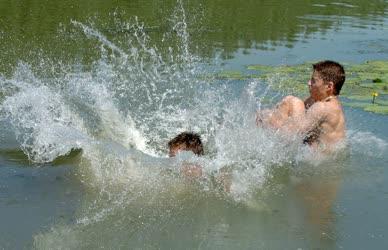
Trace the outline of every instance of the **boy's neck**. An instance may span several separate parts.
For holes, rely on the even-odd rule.
[[[325,102],[332,100],[333,98],[337,98],[336,97],[335,95],[330,95],[328,96],[322,100],[320,101]]]

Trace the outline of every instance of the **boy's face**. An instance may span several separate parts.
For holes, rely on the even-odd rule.
[[[328,93],[330,92],[329,89],[331,85],[324,82],[318,71],[314,71],[311,78],[308,83],[310,94],[312,98],[316,101],[319,101],[327,97]]]
[[[169,153],[169,157],[175,157],[177,153],[183,150],[186,150],[186,148],[184,144],[178,144],[180,145],[175,145],[171,147],[170,146]]]

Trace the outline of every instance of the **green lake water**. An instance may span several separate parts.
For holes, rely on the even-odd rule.
[[[0,5],[0,211],[0,249],[325,249],[385,249],[388,244],[388,107],[388,1],[371,0],[337,1],[233,1],[174,1],[30,0],[2,1]],[[317,155],[299,143],[301,138],[285,138],[275,132],[255,127],[255,110],[273,105],[288,93],[306,97],[312,63],[327,59],[334,60],[344,64],[347,76],[342,97],[347,125],[346,148],[331,156]],[[186,152],[173,159],[168,158],[167,141],[186,129],[201,135],[205,145],[205,155],[198,158]],[[187,161],[202,165],[204,176],[198,179],[188,179],[180,175],[180,166]],[[231,172],[231,191],[226,193],[216,180],[225,167]],[[371,104],[374,91],[378,93],[375,104]]]

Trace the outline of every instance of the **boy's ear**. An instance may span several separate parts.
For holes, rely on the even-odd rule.
[[[334,91],[334,83],[331,81],[329,81],[327,85],[328,89],[330,89],[333,93]]]

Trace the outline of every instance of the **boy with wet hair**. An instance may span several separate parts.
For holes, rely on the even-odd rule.
[[[191,132],[184,132],[179,134],[171,140],[170,140],[168,144],[169,148],[169,156],[174,158],[179,151],[191,151],[195,154],[199,156],[204,154],[203,146],[201,139],[199,135]],[[203,177],[202,168],[201,166],[194,164],[184,164],[181,169],[181,173],[185,176],[191,178],[196,178]],[[215,176],[215,180],[218,185],[221,185],[224,191],[230,192],[231,182],[231,175],[226,168],[221,169],[219,175]]]
[[[320,93],[312,89],[314,84],[315,84],[314,79],[314,73],[322,79],[325,84],[333,84],[333,91],[328,96],[339,96],[340,92],[345,81],[345,72],[343,66],[336,62],[327,60],[326,61],[322,61],[312,65],[313,67],[313,75],[309,81],[310,93],[310,97],[305,100],[305,105],[306,109],[316,102],[321,100],[326,97],[323,97],[324,93]]]
[[[178,152],[183,151],[191,151],[197,155],[203,155],[204,153],[203,147],[201,139],[199,135],[191,132],[183,132],[178,135],[168,142],[169,152],[169,157],[175,157]],[[181,170],[182,174],[188,177],[202,177],[202,167],[194,164],[184,164]]]
[[[201,139],[199,135],[191,132],[185,132],[178,134],[178,135],[168,142],[169,152],[169,156],[171,157],[175,157],[178,152],[181,151],[192,151],[194,154],[199,155],[203,155],[204,153],[203,147]]]
[[[259,111],[257,115],[257,124],[266,126],[285,131],[289,133],[301,133],[304,137],[303,143],[315,147],[319,146],[330,151],[330,148],[345,138],[345,119],[341,103],[338,96],[345,81],[345,72],[343,66],[336,62],[327,60],[313,64],[313,72],[308,84],[310,96],[304,101],[294,96],[286,96],[282,101],[278,103],[274,109],[270,110]]]

